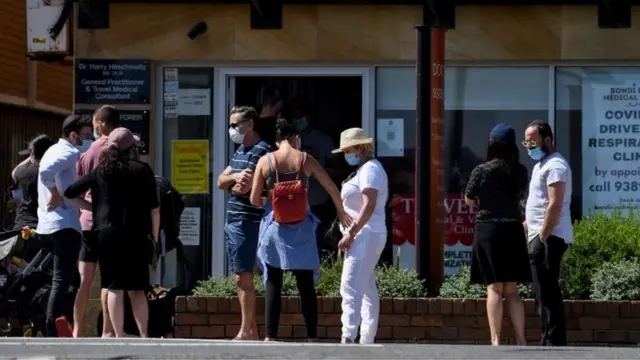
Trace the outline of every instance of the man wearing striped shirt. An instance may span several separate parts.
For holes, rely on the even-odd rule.
[[[253,107],[241,106],[232,108],[230,114],[229,135],[231,140],[239,146],[231,159],[231,163],[220,175],[217,183],[218,189],[229,190],[230,194],[227,208],[225,228],[225,239],[230,270],[235,274],[234,279],[237,287],[242,316],[241,326],[236,337],[237,340],[248,340],[257,339],[258,335],[255,319],[255,290],[253,286],[253,273],[255,265],[258,242],[259,227],[263,212],[262,208],[252,206],[249,200],[249,195],[253,179],[253,174],[258,160],[270,150],[269,145],[263,141],[254,129],[255,121],[259,118],[256,111]]]

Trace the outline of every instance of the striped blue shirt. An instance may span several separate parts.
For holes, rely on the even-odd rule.
[[[238,196],[230,194],[227,209],[227,216],[226,221],[230,222],[248,220],[253,222],[260,223],[264,212],[263,208],[259,207],[254,207],[249,200],[249,194]],[[232,157],[230,165],[233,173],[241,172],[246,169],[250,169],[255,170],[259,159],[270,151],[269,145],[264,141],[260,141],[252,147],[247,147],[240,145]]]

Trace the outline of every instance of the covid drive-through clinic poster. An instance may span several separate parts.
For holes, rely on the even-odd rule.
[[[610,214],[618,208],[624,215],[631,209],[637,211],[640,207],[640,81],[606,82],[584,79],[582,90],[582,110],[583,114],[582,131],[582,178],[583,214],[587,216],[596,212]]]

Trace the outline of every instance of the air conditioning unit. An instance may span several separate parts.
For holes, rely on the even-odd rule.
[[[30,59],[37,60],[64,59],[65,56],[72,55],[72,31],[68,20],[73,9],[73,0],[26,0],[26,45],[27,55]]]

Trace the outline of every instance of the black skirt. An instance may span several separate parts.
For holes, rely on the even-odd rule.
[[[117,228],[111,228],[97,231],[97,235],[99,246],[99,266],[101,278],[101,288],[105,289],[135,291],[146,290],[150,287],[149,265],[149,246],[148,235],[143,232],[132,232]]]
[[[471,283],[489,285],[495,283],[515,282],[522,283],[529,283],[533,280],[529,263],[527,241],[522,223],[518,222],[481,222],[476,224],[472,248],[471,271],[470,279]]]

